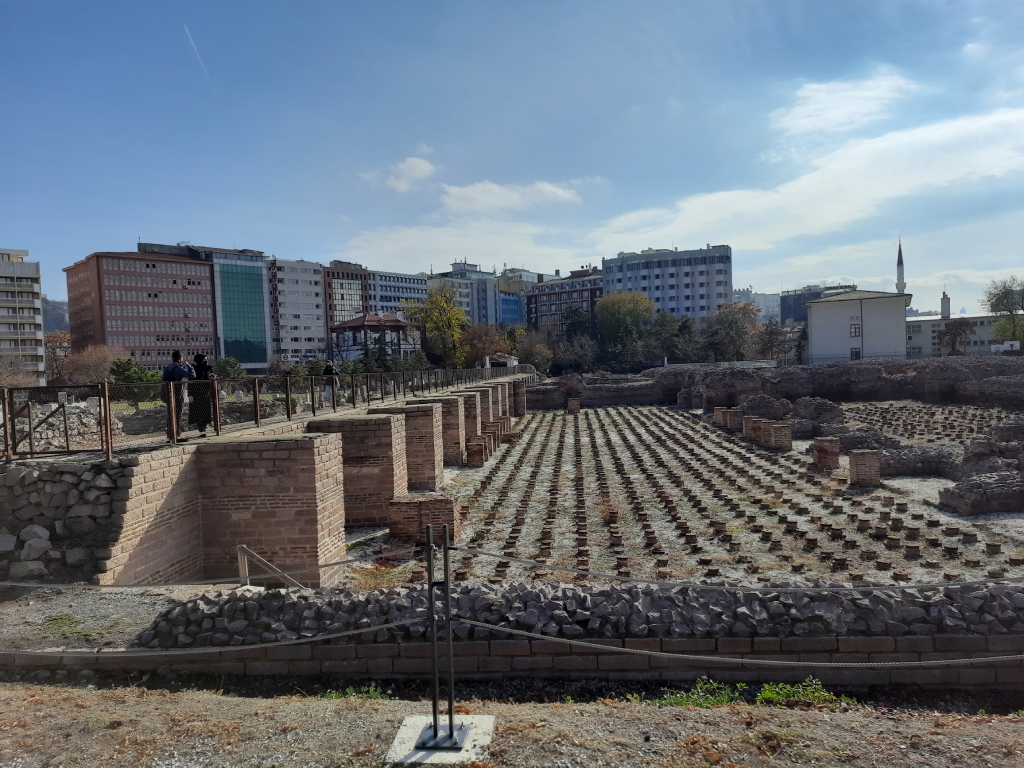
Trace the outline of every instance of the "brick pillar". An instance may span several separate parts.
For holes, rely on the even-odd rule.
[[[742,418],[743,420],[743,414],[741,410],[734,408],[730,408],[725,411],[726,423],[726,427],[731,431],[741,431],[743,428]]]
[[[429,398],[414,398],[404,401],[410,404],[416,404],[436,402],[441,404],[442,411],[443,459],[445,465],[454,466],[461,466],[467,463],[466,447],[467,443],[465,405],[465,400],[469,395],[446,395]]]
[[[285,572],[345,559],[345,510],[342,439],[338,434],[237,443],[213,443],[198,446],[196,458],[204,476],[216,479],[212,482],[199,481],[195,491],[202,496],[203,571],[207,579],[237,575],[236,545],[245,544]],[[343,570],[338,566],[320,572],[315,569],[295,576],[303,585],[326,586],[337,583]]]
[[[576,397],[570,397],[567,401],[567,412],[570,414],[578,414],[580,410],[580,398]]]
[[[405,416],[381,413],[376,415],[359,415],[310,420],[307,424],[308,432],[341,433],[343,442],[344,491],[346,527],[384,526],[389,524],[390,505],[393,499],[407,494],[408,486],[406,455]]]
[[[725,414],[726,408],[722,406],[715,406],[713,413],[713,421],[715,425],[720,427],[725,426]]]
[[[784,451],[792,451],[792,428],[791,424],[783,422],[773,422],[770,427],[771,433],[770,447],[775,450]]]
[[[880,486],[880,450],[852,450],[850,454],[850,486],[875,487]]]
[[[753,438],[753,428],[754,422],[757,417],[746,415],[742,416],[742,433],[744,438]]]
[[[839,460],[841,444],[838,437],[820,437],[814,439],[812,443],[811,450],[812,456],[815,466],[821,469],[837,469],[839,466]]]
[[[441,404],[436,402],[394,405],[372,407],[369,414],[383,413],[400,414],[405,415],[405,436],[408,491],[428,490],[433,491],[439,490],[444,484],[443,464],[443,432],[441,410]]]
[[[519,417],[524,417],[527,413],[527,382],[525,377],[518,377],[512,382],[513,396],[513,402],[512,415]]]

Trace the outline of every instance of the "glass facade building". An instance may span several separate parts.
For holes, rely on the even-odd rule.
[[[265,264],[238,263],[225,259],[219,259],[215,256],[214,261],[218,314],[218,332],[222,356],[235,357],[243,366],[264,367],[268,364],[268,345],[270,337],[268,332],[267,273]]]

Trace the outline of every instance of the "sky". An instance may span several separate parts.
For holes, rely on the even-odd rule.
[[[62,268],[98,250],[133,250],[137,241],[253,248],[285,258],[356,260],[372,269],[438,272],[463,259],[487,269],[517,266],[547,272],[594,264],[621,251],[732,245],[735,285],[771,293],[812,283],[851,282],[872,290],[894,290],[897,243],[902,240],[908,290],[919,310],[937,309],[944,288],[957,308],[977,311],[983,286],[995,277],[1024,273],[1024,4],[1017,0],[763,1],[579,2],[197,2],[149,3],[88,0],[0,0],[0,247],[22,248],[43,265],[43,290],[54,299],[67,297]]]

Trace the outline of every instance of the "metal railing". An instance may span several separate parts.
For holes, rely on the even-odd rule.
[[[347,410],[455,388],[522,372],[520,366],[508,368],[445,369],[307,377],[261,376],[235,380],[129,383],[104,383],[88,385],[0,388],[0,448],[7,462],[17,458],[102,451],[109,458],[117,451],[183,442],[191,438]]]

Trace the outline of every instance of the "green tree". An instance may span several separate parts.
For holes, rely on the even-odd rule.
[[[110,368],[110,378],[117,383],[140,383],[159,382],[162,378],[161,373],[151,372],[131,357],[115,359]]]
[[[598,352],[597,343],[587,336],[577,336],[557,343],[553,351],[553,364],[563,372],[575,371],[579,372],[593,370],[594,362]]]
[[[594,312],[596,323],[602,342],[610,347],[621,346],[629,340],[636,341],[642,338],[646,328],[652,321],[656,308],[655,302],[642,293],[633,291],[616,291],[607,294],[597,301]]]
[[[465,314],[456,302],[456,291],[451,288],[429,288],[424,304],[407,307],[406,313],[410,320],[419,324],[429,350],[440,357],[446,367],[458,367],[463,361],[464,351],[462,341],[464,330],[468,323]]]
[[[221,357],[215,359],[211,365],[217,378],[222,380],[241,379],[249,378],[247,374],[237,359],[232,357]]]
[[[785,350],[786,342],[786,334],[778,321],[773,318],[760,325],[756,332],[754,343],[758,356],[764,359],[778,359]]]
[[[1019,341],[1024,345],[1024,278],[1012,276],[994,280],[989,283],[984,293],[983,303],[992,314],[1001,315],[992,329],[994,337],[1000,342]]]
[[[670,359],[680,357],[682,342],[680,334],[680,321],[673,314],[666,312],[659,312],[655,317],[647,333],[645,355],[649,359],[659,358],[667,365]]]
[[[947,321],[938,335],[939,345],[951,356],[963,355],[963,350],[966,346],[969,337],[976,334],[975,322],[967,318],[956,318]]]
[[[517,346],[517,353],[522,363],[532,365],[540,372],[547,372],[552,364],[553,352],[547,335],[539,331],[534,330],[526,333],[523,338]]]
[[[566,308],[561,315],[561,319],[565,326],[564,332],[565,338],[570,339],[582,336],[591,337],[593,333],[593,325],[590,312],[578,305],[573,304]]]
[[[757,321],[758,309],[751,303],[725,303],[718,305],[716,314],[706,321],[708,343],[717,361],[734,361],[746,359],[748,349],[754,337]]]

